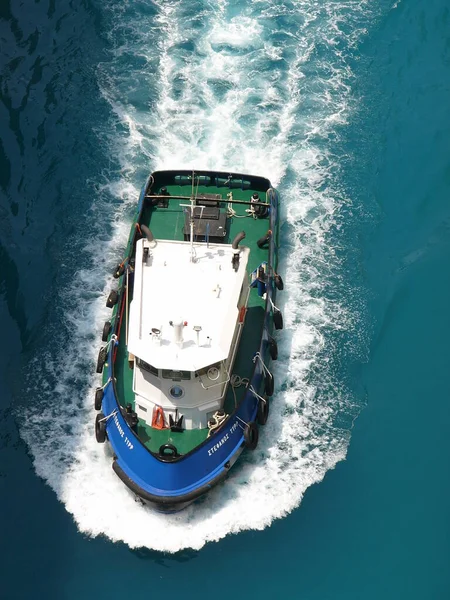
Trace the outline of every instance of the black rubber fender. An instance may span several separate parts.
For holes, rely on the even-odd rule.
[[[277,273],[274,277],[274,280],[276,288],[280,291],[282,291],[284,288],[284,283],[282,277],[278,274]]]
[[[107,341],[112,328],[111,322],[110,321],[106,321],[104,324],[103,330],[102,333],[102,341],[105,342]]]
[[[283,329],[283,317],[281,311],[276,309],[273,313],[273,321],[275,328],[275,329],[279,330]]]
[[[96,368],[96,372],[98,373],[102,373],[104,365],[106,361],[107,355],[107,351],[106,347],[101,347],[98,356]]]
[[[125,266],[124,263],[119,263],[115,269],[113,273],[113,277],[116,279],[117,279],[124,274],[125,270]]]
[[[268,397],[272,396],[274,391],[274,377],[272,373],[268,371],[266,371],[264,381],[265,388],[265,392]]]
[[[106,302],[106,306],[109,308],[112,308],[117,304],[119,295],[118,296],[118,292],[116,290],[112,290],[109,295]]]
[[[259,436],[259,432],[256,423],[252,421],[247,424],[244,430],[244,444],[246,449],[252,450],[256,449],[258,442]]]
[[[102,387],[97,387],[95,393],[95,397],[94,406],[97,411],[101,409],[103,396],[104,395],[104,391]]]
[[[99,443],[104,443],[107,439],[105,415],[101,412],[97,414],[95,422],[95,429],[96,441]]]
[[[271,237],[271,233],[269,231],[268,233],[259,239],[257,241],[257,246],[261,249],[265,247],[270,241]]]
[[[259,425],[265,425],[268,419],[269,413],[269,403],[268,399],[263,400],[259,399],[258,407],[257,412],[257,421]]]
[[[254,450],[258,444],[259,434],[258,427],[254,421],[250,421],[246,426],[244,430],[244,446],[249,450]]]
[[[271,357],[272,360],[277,360],[278,358],[278,345],[275,339],[271,337],[268,338],[268,343],[269,353]]]

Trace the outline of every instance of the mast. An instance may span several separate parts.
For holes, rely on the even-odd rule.
[[[192,169],[192,187],[190,199],[190,204],[183,204],[179,205],[190,209],[190,262],[195,263],[194,235],[194,208],[195,210],[197,192],[194,192],[195,178],[195,173]],[[199,181],[197,184],[197,191],[198,189]],[[204,207],[200,207],[202,212]]]
[[[192,175],[192,191],[190,201],[190,207],[191,205],[190,212],[190,262],[194,262],[194,210],[195,206],[194,185],[194,179],[195,175],[193,170]]]

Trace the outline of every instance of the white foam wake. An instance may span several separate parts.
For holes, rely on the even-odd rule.
[[[30,410],[21,430],[32,452],[37,473],[53,487],[82,532],[124,541],[131,547],[145,547],[173,552],[186,547],[200,549],[205,543],[245,529],[262,529],[298,506],[306,489],[345,457],[350,431],[333,425],[340,411],[352,411],[346,390],[327,369],[327,362],[337,350],[332,344],[333,330],[353,327],[344,300],[329,299],[326,290],[330,277],[339,278],[339,264],[327,242],[327,234],[342,203],[338,183],[338,159],[332,155],[332,143],[350,113],[349,93],[352,74],[346,60],[368,21],[365,2],[353,0],[321,4],[313,0],[295,0],[281,4],[276,0],[256,0],[239,8],[222,0],[214,5],[185,3],[180,0],[158,0],[150,4],[146,14],[139,5],[109,2],[111,58],[97,69],[102,93],[113,110],[113,118],[97,132],[121,165],[121,173],[110,184],[98,189],[93,213],[108,215],[113,230],[102,239],[98,234],[86,240],[84,265],[60,300],[70,332],[70,344],[61,336],[64,353],[49,350],[44,362],[36,361],[30,392],[41,393],[38,409]],[[257,451],[242,458],[225,483],[212,491],[206,499],[177,515],[159,516],[137,503],[111,470],[108,449],[95,443],[93,431],[93,389],[97,383],[90,374],[98,348],[100,325],[108,315],[103,303],[112,280],[105,281],[105,269],[111,268],[123,250],[128,233],[132,208],[146,174],[152,169],[177,167],[234,170],[267,176],[280,189],[283,203],[282,268],[287,285],[284,298],[285,329],[279,337],[281,359],[275,366],[277,390]],[[93,260],[101,252],[106,262]]]

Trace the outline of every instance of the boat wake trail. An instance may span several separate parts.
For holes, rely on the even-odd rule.
[[[351,296],[329,236],[347,199],[341,190],[337,149],[340,134],[352,112],[350,89],[352,73],[348,63],[369,22],[367,3],[359,1],[321,2],[310,0],[254,0],[250,3],[162,0],[145,3],[120,3],[112,0],[102,7],[110,52],[109,59],[98,66],[99,87],[111,110],[108,122],[95,133],[121,167],[110,175],[110,182],[97,187],[92,213],[111,223],[109,232],[88,231],[75,281],[62,292],[59,302],[69,333],[55,334],[51,351],[35,361],[29,391],[40,398],[37,408],[29,409],[21,429],[33,455],[36,472],[52,486],[82,531],[93,536],[101,534],[129,545],[173,552],[186,547],[198,549],[206,543],[246,529],[263,529],[298,506],[307,487],[317,482],[346,455],[352,423],[360,408],[333,367],[339,360],[341,331],[354,346],[354,355],[364,351],[362,340],[352,333],[359,318],[352,307]],[[190,167],[253,173],[267,177],[280,191],[282,202],[282,270],[286,284],[283,300],[285,328],[279,337],[280,358],[275,365],[276,390],[268,423],[261,433],[258,449],[244,456],[224,484],[218,486],[202,501],[174,516],[157,515],[137,502],[112,471],[107,448],[95,442],[93,391],[98,382],[91,374],[98,351],[101,325],[109,314],[103,304],[113,280],[104,280],[123,252],[138,191],[151,169]]]

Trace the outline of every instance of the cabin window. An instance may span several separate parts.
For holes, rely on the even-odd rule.
[[[138,358],[137,361],[138,366],[142,369],[149,372],[154,375],[158,377],[158,369],[147,363],[141,359]]]
[[[170,395],[175,399],[179,399],[179,398],[183,397],[184,393],[184,389],[180,386],[176,385],[177,386],[172,386],[169,391]]]
[[[162,369],[162,377],[165,379],[170,379],[175,381],[186,380],[190,380],[192,374],[188,371],[166,370]]]
[[[147,412],[147,408],[140,405],[138,405],[138,407],[141,411],[146,412]]]

